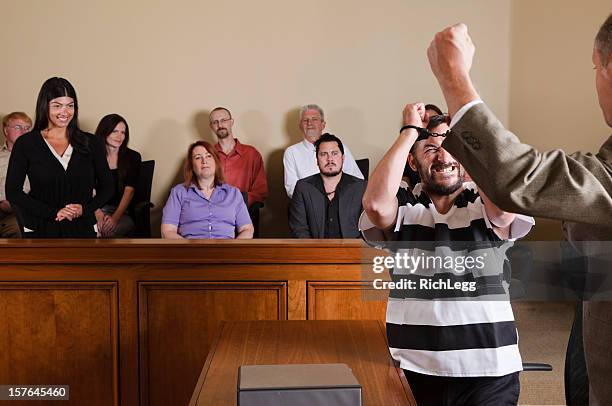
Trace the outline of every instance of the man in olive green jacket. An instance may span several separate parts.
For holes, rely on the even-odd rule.
[[[443,145],[467,170],[482,190],[503,210],[562,220],[567,238],[571,241],[612,241],[612,137],[608,138],[596,155],[578,153],[570,155],[558,150],[541,153],[525,144],[503,127],[494,115],[480,99],[473,85],[469,74],[475,49],[464,24],[458,24],[437,33],[428,50],[428,56],[432,70],[443,91],[452,120],[452,130]],[[590,384],[590,405],[612,405],[612,302],[592,300],[584,303],[584,345]],[[606,123],[612,128],[612,15],[609,15],[596,36],[593,57],[596,74],[596,90]],[[591,244],[584,247],[597,249],[597,244]]]

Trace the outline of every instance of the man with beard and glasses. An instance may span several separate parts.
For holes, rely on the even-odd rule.
[[[313,175],[300,180],[296,184],[290,204],[290,213],[289,224],[292,237],[297,238],[359,238],[358,221],[362,209],[361,202],[367,182],[356,177],[343,172],[344,156],[344,147],[340,139],[330,133],[324,133],[314,144],[319,173]]]
[[[374,170],[363,199],[366,216],[373,225],[391,239],[397,240],[396,245],[414,258],[421,256],[424,262],[411,269],[396,267],[391,272],[392,281],[413,280],[416,288],[390,290],[387,306],[387,336],[391,354],[404,371],[418,405],[508,405],[517,403],[520,391],[519,376],[522,366],[513,314],[508,298],[508,276],[504,274],[505,250],[512,244],[502,241],[526,236],[534,223],[532,218],[505,212],[499,209],[470,182],[464,182],[464,170],[457,160],[441,147],[448,130],[448,117],[439,115],[430,117],[422,103],[408,104],[404,110],[404,124],[396,141]],[[400,206],[396,197],[406,159],[412,169],[418,172],[421,180],[408,194],[406,203]],[[436,265],[436,257],[445,262]],[[453,261],[447,266],[448,257]]]
[[[225,180],[229,184],[248,194],[248,206],[250,207],[256,202],[263,203],[269,193],[262,155],[252,146],[240,143],[234,136],[232,131],[234,120],[229,110],[224,107],[217,107],[211,111],[209,118],[210,127],[217,137],[218,142],[214,145],[220,159]]]

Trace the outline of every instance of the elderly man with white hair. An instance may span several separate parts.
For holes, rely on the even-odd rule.
[[[304,135],[304,140],[289,147],[285,150],[283,158],[284,170],[284,181],[287,194],[291,199],[297,181],[312,175],[319,173],[316,156],[314,143],[320,138],[326,125],[323,109],[315,104],[309,104],[302,107],[300,111],[300,118],[299,127]],[[349,149],[345,145],[343,172],[361,179],[365,179],[356,163]]]

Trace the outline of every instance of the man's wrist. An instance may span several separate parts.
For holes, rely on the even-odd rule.
[[[421,127],[413,125],[407,124],[406,124],[402,126],[399,132],[400,134],[407,130],[413,129],[414,130],[418,132],[420,129],[421,131]]]
[[[451,118],[455,115],[460,108],[473,100],[480,99],[480,97],[476,91],[469,76],[460,76],[448,80],[443,83],[439,83],[446,101],[449,114]]]

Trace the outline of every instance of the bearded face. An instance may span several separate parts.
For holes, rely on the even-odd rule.
[[[447,151],[442,148],[443,137],[429,137],[428,139],[417,142],[411,155],[410,160],[411,167],[419,173],[423,187],[428,193],[442,196],[451,194],[458,190],[463,184],[465,179],[463,167]],[[445,123],[431,130],[432,132],[443,133],[449,128]]]
[[[228,112],[224,110],[217,110],[212,112],[210,116],[210,128],[216,135],[220,139],[226,138],[232,134],[233,120]]]
[[[317,162],[320,172],[323,176],[332,177],[336,176],[341,173],[343,166],[343,154],[340,150],[338,144],[335,142],[322,142],[319,146],[319,150],[317,156]]]

